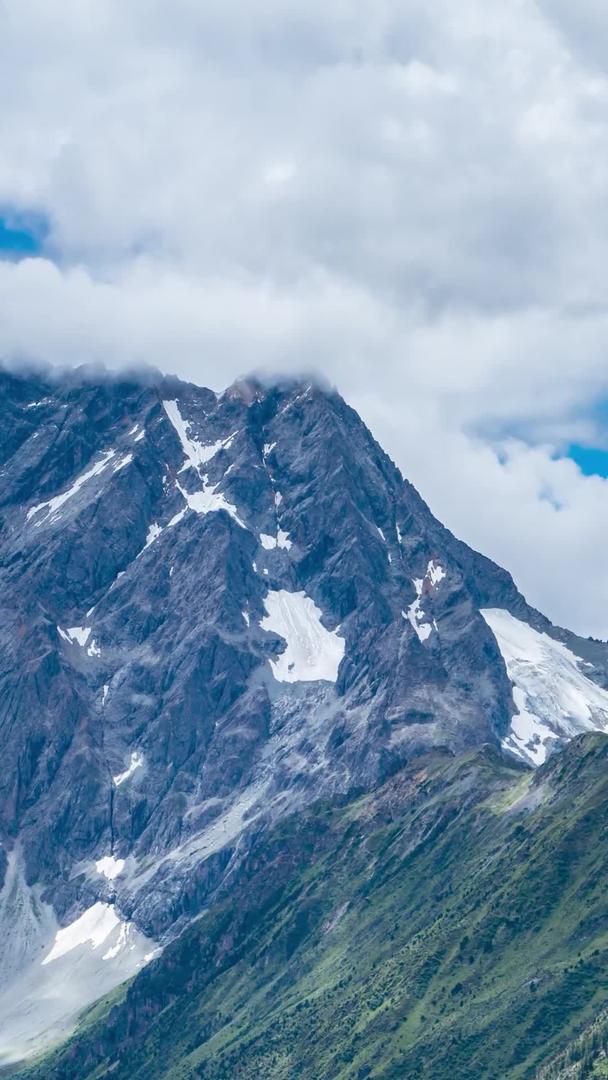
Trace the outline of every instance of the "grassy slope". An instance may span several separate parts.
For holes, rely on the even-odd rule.
[[[360,1080],[364,1078],[444,1080],[521,1080],[538,1075],[537,1069],[572,1040],[608,1002],[608,843],[608,738],[594,734],[577,740],[534,778],[504,764],[490,751],[456,761],[437,756],[413,764],[378,792],[342,806],[317,806],[304,818],[282,822],[270,837],[260,837],[232,899],[203,917],[130,986],[125,1001],[26,1074],[36,1080],[64,1080],[111,1076],[112,1080],[199,1077],[210,1080]]]

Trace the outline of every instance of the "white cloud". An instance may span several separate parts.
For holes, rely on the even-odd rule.
[[[447,525],[509,567],[532,601],[563,622],[593,633],[608,633],[608,555],[603,555],[608,485],[552,458],[556,447],[573,438],[596,438],[591,406],[608,394],[607,319],[603,280],[608,253],[608,80],[598,59],[599,5],[587,0],[576,19],[567,4],[525,0],[490,6],[480,0],[378,3],[259,0],[197,3],[24,0],[8,5],[1,38],[0,205],[43,213],[50,225],[48,258],[0,265],[0,354],[39,356],[60,364],[95,359],[113,365],[145,361],[219,388],[249,368],[318,369],[339,385]]]

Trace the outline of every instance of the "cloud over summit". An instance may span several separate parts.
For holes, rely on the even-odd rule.
[[[360,4],[264,0],[194,3],[13,1],[5,5],[0,54],[2,76],[0,209],[44,220],[47,232],[41,257],[0,263],[0,353],[64,362],[151,363],[219,389],[252,367],[291,372],[315,367],[338,385],[450,527],[507,565],[532,601],[578,630],[608,634],[608,557],[603,554],[608,495],[604,479],[582,476],[570,460],[555,460],[568,443],[605,440],[596,408],[608,395],[605,272],[607,259],[608,77],[602,59],[608,24],[603,7],[589,0],[575,8],[558,0],[512,0],[492,6],[478,0]]]

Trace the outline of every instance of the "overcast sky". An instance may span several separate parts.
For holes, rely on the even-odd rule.
[[[0,0],[0,355],[74,364],[95,359],[110,366],[143,361],[220,390],[248,370],[319,371],[337,385],[441,518],[453,531],[509,568],[529,599],[553,618],[582,632],[608,637],[608,479],[580,470],[603,472],[608,450],[608,9],[604,0],[174,0]]]

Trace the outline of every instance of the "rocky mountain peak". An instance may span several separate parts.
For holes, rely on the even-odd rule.
[[[0,604],[0,736],[4,766],[0,780],[0,864],[4,928],[28,925],[17,963],[6,961],[5,993],[12,996],[18,969],[24,996],[36,999],[38,953],[46,951],[45,979],[70,969],[70,940],[108,942],[107,959],[82,968],[81,996],[119,982],[238,877],[252,836],[321,798],[371,789],[430,748],[456,753],[488,744],[535,765],[579,731],[608,724],[605,651],[555,628],[527,605],[507,573],[454,538],[438,521],[337,392],[308,380],[241,379],[221,394],[152,374],[95,380],[89,371],[67,379],[0,372]],[[49,1031],[69,1020],[47,1016]]]

